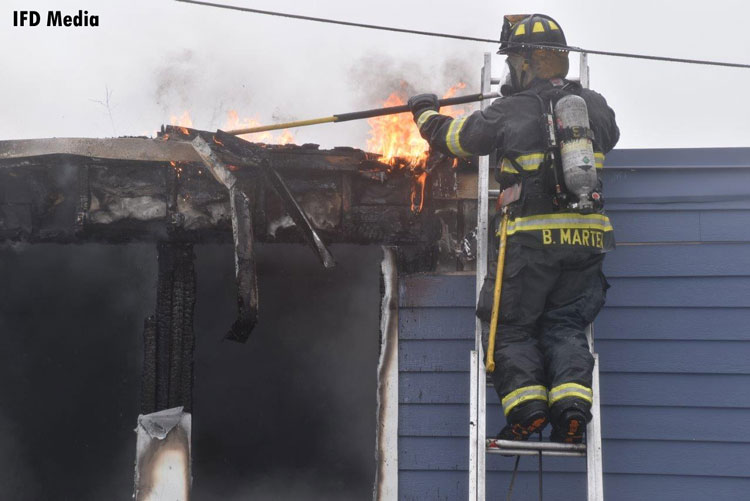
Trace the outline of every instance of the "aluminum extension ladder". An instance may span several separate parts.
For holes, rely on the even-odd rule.
[[[508,455],[518,455],[539,456],[541,465],[541,456],[585,456],[587,461],[587,501],[603,501],[603,484],[598,355],[594,352],[592,324],[587,328],[587,337],[594,360],[592,388],[593,395],[592,418],[586,429],[586,444],[570,444],[528,441],[522,442],[488,439],[486,429],[486,404],[487,383],[482,342],[482,323],[476,318],[475,333],[475,348],[471,351],[470,410],[469,501],[485,501],[486,454],[493,453]],[[476,292],[477,298],[487,272],[488,240],[489,198],[499,196],[498,190],[489,190],[489,156],[479,158],[478,171],[478,199]],[[491,78],[491,53],[485,53],[481,77],[481,93],[492,92],[492,85],[501,84],[500,80]],[[582,87],[588,87],[588,72],[587,55],[581,52],[580,63],[580,79]],[[488,106],[490,101],[481,101],[482,110]]]

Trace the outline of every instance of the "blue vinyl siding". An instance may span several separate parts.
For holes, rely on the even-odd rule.
[[[605,496],[608,501],[653,500],[747,500],[750,489],[750,286],[750,148],[680,150],[620,150],[608,155],[604,181],[609,211],[619,247],[606,258],[605,268],[610,284],[607,305],[595,323],[596,349],[600,356]],[[474,276],[469,273],[412,275],[401,278],[399,325],[399,498],[407,500],[466,499],[468,491],[469,352],[474,344]],[[585,460],[545,458],[544,496],[546,500],[585,500]],[[487,462],[487,499],[505,499],[513,459],[489,455]],[[536,458],[523,458],[513,500],[537,499]],[[502,413],[495,392],[488,387],[488,434],[493,434],[502,426]]]

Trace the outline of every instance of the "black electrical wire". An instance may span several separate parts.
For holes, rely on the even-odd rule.
[[[325,23],[355,27],[396,32],[448,38],[470,41],[482,42],[499,43],[498,41],[491,39],[479,38],[466,36],[399,28],[344,21],[300,15],[284,13],[229,5],[193,0],[175,0],[181,2],[214,7],[253,13],[274,16]]]
[[[180,2],[226,9],[273,16],[347,26],[387,31],[468,41],[499,44],[499,40],[443,33],[408,29],[344,21],[271,11],[236,6],[195,0],[175,0]],[[668,57],[606,51],[590,50],[572,46],[563,47],[524,43],[516,43],[516,45],[531,48],[561,50],[608,56],[692,64],[740,68],[750,68],[750,64],[736,63]]]

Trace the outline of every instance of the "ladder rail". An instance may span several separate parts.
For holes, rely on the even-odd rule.
[[[486,455],[485,450],[486,428],[486,390],[484,382],[486,378],[482,340],[482,327],[480,319],[475,319],[475,346],[470,355],[471,366],[470,399],[470,436],[469,471],[469,501],[485,501]],[[481,156],[478,161],[477,249],[476,272],[476,298],[478,298],[487,270],[488,246],[489,192],[489,156]],[[481,78],[480,92],[488,94],[491,90],[491,54],[487,52],[484,56]],[[489,107],[489,101],[480,101],[481,110]]]
[[[594,366],[592,374],[592,384],[593,402],[591,408],[592,419],[587,426],[586,454],[587,462],[587,501],[603,501],[603,460],[601,436],[600,392],[599,383],[599,359],[598,355],[594,350],[594,327],[591,323],[587,329],[587,337],[590,350],[594,359]]]
[[[603,501],[603,460],[601,434],[600,396],[599,375],[599,358],[594,346],[594,327],[593,323],[588,326],[586,333],[590,351],[594,359],[594,365],[592,375],[592,385],[593,401],[591,410],[592,418],[587,427],[586,455],[587,461],[587,501]],[[579,78],[582,88],[589,88],[590,76],[587,53],[581,52],[579,58]]]
[[[477,492],[479,472],[478,464],[478,460],[481,454],[479,447],[479,437],[481,436],[478,427],[478,416],[479,402],[478,393],[484,390],[479,384],[478,369],[478,360],[480,357],[476,350],[471,350],[470,355],[470,412],[469,425],[470,431],[469,450],[469,501],[484,501],[484,498],[480,499]]]

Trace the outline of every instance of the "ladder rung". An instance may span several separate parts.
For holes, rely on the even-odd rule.
[[[569,443],[538,441],[520,441],[496,439],[487,439],[487,446],[489,446],[532,450],[577,451],[586,451],[586,445],[582,443],[575,444]]]
[[[554,452],[558,453],[563,452],[568,453],[563,455],[586,456],[586,444],[572,444],[553,442],[527,442],[506,440],[494,439],[487,439],[486,444],[488,452],[496,452],[509,453],[509,451],[523,451],[529,454],[536,454],[541,450],[543,453],[548,452]],[[512,454],[519,454],[515,452]]]
[[[487,448],[487,454],[498,454],[508,456],[538,456],[539,451],[528,450],[524,449],[505,449]],[[549,451],[545,450],[540,452],[544,456],[569,457],[585,457],[587,453],[576,451]]]

